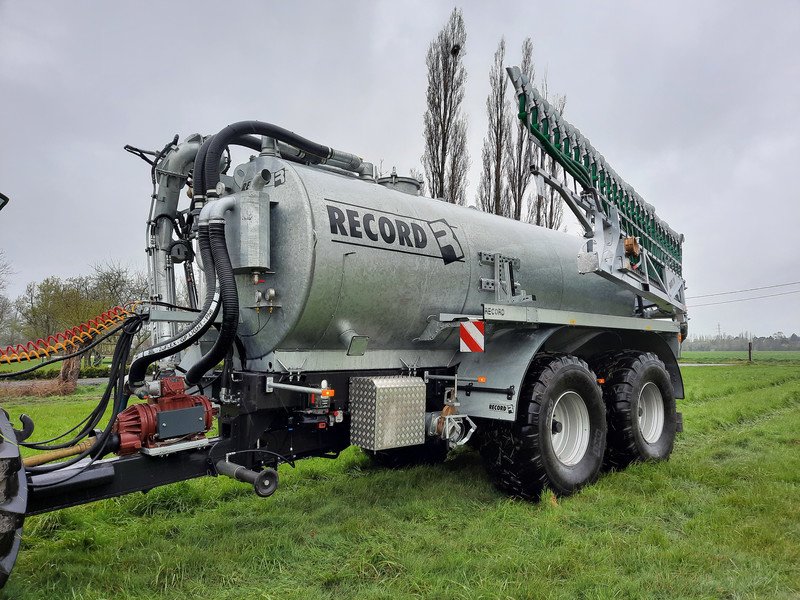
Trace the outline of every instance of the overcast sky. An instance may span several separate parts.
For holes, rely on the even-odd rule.
[[[27,283],[54,274],[69,276],[87,272],[91,263],[113,259],[144,269],[144,227],[150,192],[148,165],[121,150],[124,143],[159,149],[175,134],[213,133],[234,120],[258,119],[277,123],[322,143],[356,153],[404,173],[421,164],[426,48],[448,17],[454,4],[428,1],[380,2],[35,2],[0,0],[0,190],[13,199],[0,216],[0,245],[16,271],[8,291],[14,297]],[[724,2],[463,2],[467,31],[466,58],[471,191],[476,187],[481,144],[486,128],[485,103],[491,57],[502,34],[507,38],[509,63],[515,63],[524,37],[533,36],[538,74],[547,72],[551,90],[567,95],[567,119],[580,128],[618,173],[640,193],[674,229],[685,234],[684,267],[690,296],[800,281],[797,241],[800,224],[800,186],[793,182],[800,156],[800,1]],[[690,309],[690,331],[701,333],[750,331],[756,334],[800,332],[800,293],[746,302]],[[757,296],[800,289],[795,286],[750,293]],[[699,299],[693,304],[734,299],[739,295]]]

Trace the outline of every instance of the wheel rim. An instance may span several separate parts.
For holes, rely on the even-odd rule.
[[[589,445],[590,431],[590,422],[588,410],[582,397],[574,391],[566,391],[556,400],[550,422],[551,440],[554,452],[559,461],[567,466],[572,466],[578,463],[583,458]]]
[[[652,382],[647,382],[642,388],[639,396],[638,409],[638,418],[640,431],[645,441],[650,444],[655,443],[660,437],[663,431],[665,414],[662,394],[656,384]]]

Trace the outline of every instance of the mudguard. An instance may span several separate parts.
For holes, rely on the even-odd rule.
[[[461,361],[458,368],[459,386],[459,412],[474,417],[513,421],[516,417],[520,388],[533,358],[551,335],[561,326],[524,329],[505,329],[497,332],[486,340],[485,353],[461,353],[454,361]],[[466,379],[475,379],[481,376],[486,377],[486,384],[475,383],[467,390],[462,388]]]

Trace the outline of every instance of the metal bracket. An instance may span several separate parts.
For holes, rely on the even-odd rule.
[[[626,255],[618,208],[610,204],[608,218],[596,208],[593,215],[594,234],[586,243],[586,251],[579,253],[577,261],[580,274],[596,273],[609,280],[619,284],[656,305],[658,312],[657,316],[674,316],[677,310],[679,318],[686,310],[684,294],[685,281],[668,267],[664,267],[665,278],[671,283],[667,285],[657,274],[652,264],[652,260],[645,248],[641,248],[639,267],[634,267]]]
[[[485,387],[475,388],[473,381],[467,384],[458,386],[458,389],[465,390],[465,396],[469,397],[473,391],[477,391],[489,393],[505,394],[508,400],[512,400],[515,392],[515,386],[510,386],[507,388],[493,388]]]
[[[478,378],[470,378],[462,377],[460,378],[456,375],[451,376],[447,375],[437,375],[431,374],[426,370],[423,375],[423,380],[426,384],[430,381],[438,380],[445,381],[452,381],[457,386],[459,380],[468,382],[473,383],[482,383]]]
[[[481,265],[494,265],[494,278],[481,278],[479,284],[481,291],[495,291],[495,301],[499,304],[515,304],[532,301],[534,298],[526,293],[514,279],[514,269],[520,270],[521,262],[519,258],[509,257],[496,253],[479,252],[479,261]]]
[[[168,443],[163,445],[150,448],[144,447],[140,449],[140,453],[153,457],[163,456],[192,449],[204,448],[210,444],[210,440],[204,437],[199,439],[173,443]]]
[[[402,375],[402,371],[407,370],[410,376],[416,376],[416,374],[420,358],[419,357],[413,362],[409,364],[402,357],[398,357],[403,366],[400,370]]]
[[[299,376],[302,372],[307,361],[307,356],[303,361],[299,367],[288,367],[279,359],[275,356],[275,361],[286,371],[288,375],[290,380],[299,378]]]
[[[425,329],[419,336],[412,341],[433,341],[443,331],[457,327],[463,322],[483,319],[481,315],[467,315],[461,314],[441,313],[438,318],[433,315],[427,316],[428,323]]]
[[[320,387],[314,387],[295,385],[296,384],[279,383],[274,381],[274,377],[266,377],[266,387],[265,392],[270,393],[276,389],[280,389],[297,392],[322,395],[324,391],[329,390],[328,385],[326,380],[323,380]]]

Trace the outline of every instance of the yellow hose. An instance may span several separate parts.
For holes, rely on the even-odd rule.
[[[27,457],[22,460],[25,467],[41,465],[59,459],[77,455],[91,448],[95,441],[95,437],[90,437],[82,443],[65,448],[54,450]]]

